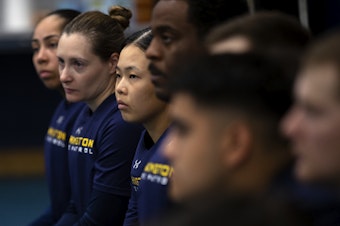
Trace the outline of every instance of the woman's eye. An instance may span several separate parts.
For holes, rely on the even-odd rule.
[[[51,48],[57,48],[58,47],[58,43],[57,42],[55,43],[50,43],[49,46]]]
[[[58,68],[59,70],[63,70],[65,67],[65,66],[64,62],[59,61]]]
[[[37,46],[36,48],[32,48],[32,52],[35,53],[36,53],[40,50],[39,49]]]
[[[76,67],[80,68],[84,66],[84,64],[83,63],[79,61],[75,61],[74,64]]]
[[[129,79],[130,78],[132,79],[137,78],[137,76],[133,74],[129,75]]]

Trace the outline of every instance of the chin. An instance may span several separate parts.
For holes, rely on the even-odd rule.
[[[71,103],[74,103],[82,101],[82,100],[79,99],[71,96],[66,95],[66,100]]]
[[[62,87],[60,83],[47,82],[43,82],[46,88],[50,89],[51,90],[58,90]]]
[[[135,119],[126,115],[121,112],[122,117],[125,122],[132,123],[137,123],[137,121],[135,120],[133,120]]]

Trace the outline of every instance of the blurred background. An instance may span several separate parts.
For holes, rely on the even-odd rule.
[[[39,19],[48,12],[60,8],[73,8],[81,11],[96,10],[106,12],[111,5],[122,5],[131,9],[134,15],[130,27],[126,32],[129,33],[149,25],[153,0],[0,0],[0,67],[1,71],[0,94],[0,183],[0,226],[25,225],[44,210],[48,202],[47,189],[44,176],[44,167],[42,146],[45,133],[52,113],[60,99],[59,94],[49,91],[43,86],[35,73],[31,59],[30,39],[34,25]],[[247,1],[251,12],[265,9],[282,11],[295,16],[316,35],[337,27],[340,20],[340,1],[336,0],[243,0]]]

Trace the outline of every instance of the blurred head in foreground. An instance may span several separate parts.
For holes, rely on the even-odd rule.
[[[208,193],[225,194],[248,194],[257,193],[265,190],[273,176],[288,160],[287,144],[278,131],[279,120],[290,104],[290,92],[292,77],[287,75],[281,70],[277,62],[259,54],[250,53],[242,54],[221,54],[213,56],[203,56],[188,63],[179,69],[171,81],[170,88],[173,97],[171,102],[170,111],[173,122],[173,126],[168,138],[170,144],[165,147],[165,154],[170,160],[174,168],[170,189],[170,194],[173,199],[180,202],[184,202]]]

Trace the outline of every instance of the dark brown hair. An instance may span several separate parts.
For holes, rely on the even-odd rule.
[[[63,33],[68,34],[78,33],[83,35],[90,41],[92,45],[92,49],[93,53],[100,57],[101,59],[105,61],[109,59],[112,53],[119,52],[124,41],[124,31],[129,25],[129,21],[132,15],[130,10],[120,6],[113,6],[109,11],[109,16],[103,13],[98,11],[91,11],[83,13],[78,16],[65,27]]]

